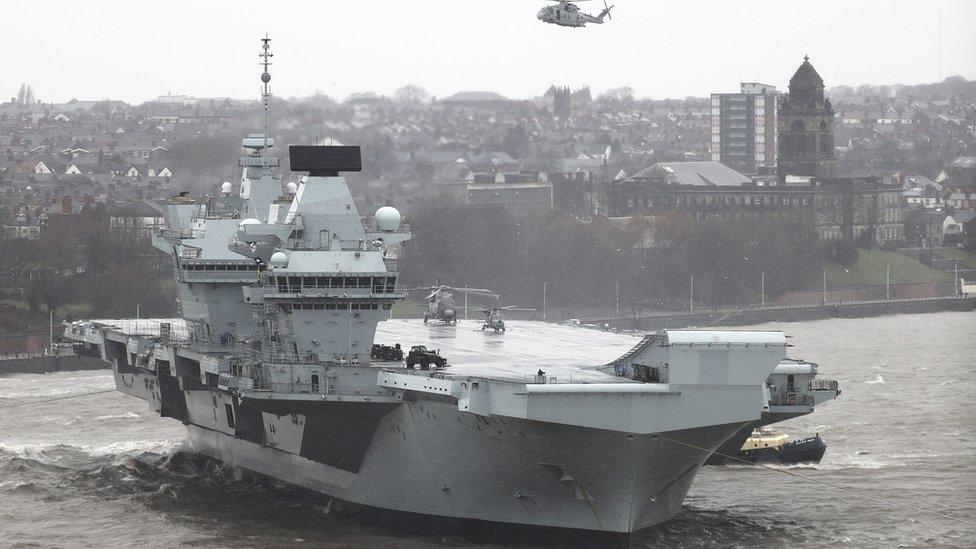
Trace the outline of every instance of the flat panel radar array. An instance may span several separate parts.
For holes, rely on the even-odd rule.
[[[306,171],[312,176],[337,176],[341,172],[360,172],[362,168],[361,151],[359,146],[324,146],[292,145],[289,148],[290,169],[295,172]]]

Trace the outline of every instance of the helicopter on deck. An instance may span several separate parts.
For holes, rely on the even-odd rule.
[[[423,314],[424,324],[432,320],[439,320],[449,324],[457,324],[458,312],[464,307],[459,307],[453,296],[455,293],[467,295],[478,295],[497,298],[497,294],[487,289],[467,288],[456,288],[443,285],[409,289],[405,291],[430,291],[429,295],[425,298],[428,304]]]
[[[605,8],[596,16],[591,15],[581,12],[578,6],[574,3],[567,0],[549,0],[557,3],[557,5],[551,5],[543,8],[538,12],[537,17],[540,21],[547,23],[571,27],[584,27],[587,23],[600,24],[604,23],[604,17],[611,20],[610,13],[613,6],[607,6],[606,1],[604,0],[604,4]],[[574,0],[577,1],[588,1],[586,0]]]
[[[505,323],[502,318],[502,311],[536,311],[532,308],[524,308],[513,305],[508,306],[485,308],[481,310],[485,316],[481,330],[493,329],[496,332],[502,332],[506,331]]]

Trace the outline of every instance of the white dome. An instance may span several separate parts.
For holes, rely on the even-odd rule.
[[[401,219],[401,214],[396,208],[389,206],[385,206],[378,209],[375,214],[374,217],[377,230],[383,232],[389,232],[396,231],[399,227]]]
[[[222,183],[220,188],[222,193],[225,195],[229,195],[233,190],[233,187],[231,183],[226,181]]]
[[[286,188],[289,194],[295,194],[297,191],[298,187],[296,183],[292,182],[288,182],[286,186]]]
[[[242,228],[246,225],[250,225],[261,224],[261,221],[257,219],[253,218],[244,218],[239,224],[239,228]]]
[[[270,263],[271,267],[286,267],[288,263],[288,257],[284,252],[279,251],[274,253],[273,253],[270,259]]]

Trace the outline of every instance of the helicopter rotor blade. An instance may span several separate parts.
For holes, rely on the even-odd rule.
[[[453,291],[460,293],[464,293],[476,295],[482,295],[494,297],[498,297],[498,294],[492,291],[487,289],[471,288],[449,288]]]

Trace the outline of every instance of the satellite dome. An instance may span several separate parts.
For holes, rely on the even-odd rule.
[[[242,229],[246,225],[252,225],[261,224],[261,221],[257,219],[253,218],[247,218],[242,220],[239,224],[239,228]]]
[[[221,184],[220,190],[221,188],[221,193],[225,195],[229,195],[232,192],[233,188],[232,184],[226,181]]]
[[[385,206],[378,209],[375,214],[374,217],[377,230],[383,232],[389,232],[396,231],[399,227],[401,219],[401,214],[396,208],[389,206]]]
[[[295,194],[297,191],[298,187],[296,183],[294,182],[288,182],[286,186],[286,188],[289,194]]]
[[[279,251],[274,253],[273,253],[270,259],[270,264],[272,268],[286,267],[288,263],[288,257],[284,252]]]

